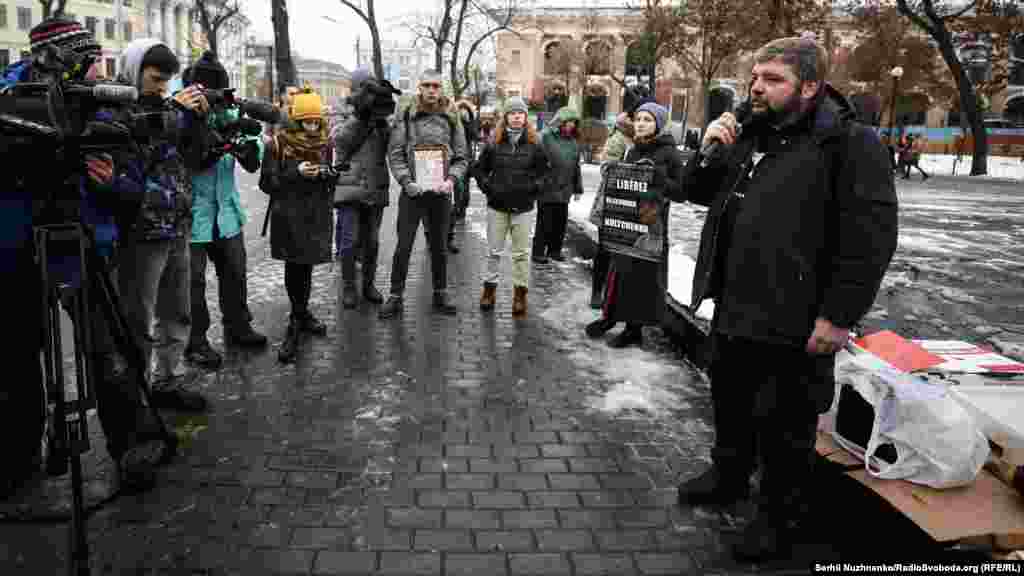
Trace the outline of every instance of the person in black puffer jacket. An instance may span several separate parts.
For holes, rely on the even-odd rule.
[[[655,175],[651,188],[654,200],[666,204],[660,214],[668,215],[668,201],[686,201],[685,193],[680,185],[683,165],[673,135],[661,132],[668,120],[668,110],[655,103],[645,103],[636,110],[634,121],[634,145],[625,156],[625,162],[636,163],[647,160],[654,163]],[[667,284],[668,261],[667,257],[659,264],[648,264],[635,260],[628,271],[620,269],[613,263],[609,269],[605,296],[603,317],[586,326],[586,333],[593,338],[600,337],[622,320],[627,322],[626,329],[610,341],[609,345],[616,348],[642,344],[642,323],[634,321],[624,315],[624,307],[617,305],[631,294],[646,294],[645,290],[631,289],[631,286],[656,282],[659,287],[658,293],[663,295]],[[654,231],[650,235],[662,243],[662,252],[667,255],[668,247],[667,222],[661,221],[650,225]]]
[[[529,238],[530,230],[529,213],[533,211],[543,180],[549,169],[548,159],[537,132],[527,121],[527,104],[517,97],[509,100],[504,117],[497,126],[495,140],[486,145],[471,172],[488,201],[488,236],[489,250],[486,274],[480,304],[482,310],[492,310],[495,305],[497,284],[500,277],[500,266],[507,236],[511,235],[514,291],[513,316],[520,317],[526,314],[526,299],[529,281]]]

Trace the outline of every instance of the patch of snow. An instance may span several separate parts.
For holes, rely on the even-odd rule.
[[[692,285],[696,262],[693,258],[684,253],[684,247],[680,245],[673,245],[669,254],[668,285],[667,292],[678,303],[689,306],[692,298]],[[706,298],[697,309],[696,316],[701,319],[710,320],[714,313],[714,304],[712,300]]]
[[[950,176],[954,174],[954,166],[956,175],[961,176],[969,175],[973,158],[969,156],[963,156],[957,164],[955,155],[923,154],[920,163],[922,168],[929,174]],[[987,176],[971,178],[990,178],[1014,180],[1024,180],[1024,165],[1019,158],[1000,156],[989,156],[988,161],[988,172]],[[916,169],[911,171],[916,173]]]

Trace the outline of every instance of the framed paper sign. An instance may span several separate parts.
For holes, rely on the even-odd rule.
[[[436,192],[440,190],[448,175],[449,164],[448,151],[446,147],[433,145],[422,145],[413,147],[414,161],[414,169],[415,179],[421,190]]]

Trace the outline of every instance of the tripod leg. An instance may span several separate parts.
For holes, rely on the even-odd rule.
[[[91,257],[95,263],[91,268],[90,278],[97,293],[96,297],[104,314],[116,348],[134,370],[139,389],[145,404],[165,441],[166,446],[163,459],[166,462],[173,458],[177,451],[178,437],[168,430],[163,419],[151,401],[150,390],[146,374],[146,363],[141,350],[130,336],[130,328],[122,313],[118,295],[109,274],[99,261],[98,254]]]
[[[77,319],[74,325],[77,396],[75,404],[76,411],[66,422],[67,430],[66,435],[70,445],[70,458],[72,489],[72,514],[70,532],[70,554],[69,573],[73,576],[90,576],[85,505],[82,482],[81,454],[88,449],[87,404],[91,396],[89,386],[90,380],[88,372],[91,368],[91,342],[89,336],[91,325],[86,304],[87,291],[84,280],[82,285],[71,298]],[[83,262],[83,279],[85,271]]]

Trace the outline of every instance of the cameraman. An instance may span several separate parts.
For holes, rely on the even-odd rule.
[[[208,369],[218,369],[223,359],[207,340],[210,318],[206,300],[206,271],[208,259],[212,261],[218,277],[218,291],[225,343],[243,347],[264,348],[268,338],[252,329],[247,301],[246,254],[243,232],[246,216],[235,181],[236,156],[229,154],[207,154],[200,169],[192,174],[191,181],[193,191],[191,250],[191,291],[192,327],[186,357],[190,362]],[[208,90],[223,90],[229,88],[228,73],[212,53],[207,52],[182,75],[186,89],[196,85]],[[239,119],[239,112],[221,103],[211,104],[211,114],[207,114],[207,127],[214,132]],[[250,173],[257,172],[263,155],[263,140],[258,137],[246,137],[243,168]]]
[[[149,137],[140,156],[121,166],[114,186],[129,190],[134,198],[135,210],[121,212],[122,243],[119,253],[119,288],[128,321],[147,361],[155,353],[156,365],[151,374],[153,403],[166,408],[201,411],[207,407],[205,397],[182,389],[183,368],[181,364],[190,322],[188,237],[191,225],[192,201],[185,160],[186,156],[195,157],[199,146],[198,135],[199,118],[207,113],[208,105],[197,89],[181,91],[173,99],[185,112],[171,112],[164,101],[169,79],[181,69],[177,58],[167,45],[155,39],[138,39],[129,44],[121,54],[119,66],[123,80],[137,88],[140,94],[136,112],[166,119]]]
[[[15,147],[6,135],[0,139],[0,153],[10,167],[26,166],[28,170],[12,172],[7,188],[0,195],[0,272],[18,280],[9,284],[7,295],[13,305],[7,313],[8,326],[0,340],[9,359],[8,370],[22,377],[0,388],[0,434],[9,439],[7,471],[0,480],[0,499],[8,495],[21,483],[33,477],[39,468],[40,442],[44,428],[43,379],[40,363],[40,351],[43,346],[40,273],[34,258],[33,226],[79,220],[93,233],[97,259],[90,258],[89,267],[108,268],[118,236],[114,213],[124,209],[125,199],[111,183],[115,172],[112,158],[107,156],[86,158],[85,175],[69,177],[63,169],[39,169],[40,161],[54,155],[51,141]],[[159,423],[145,407],[138,382],[134,381],[124,359],[115,349],[107,321],[96,302],[88,302],[93,313],[91,330],[97,379],[95,387],[99,420],[107,441],[107,449],[116,464],[119,488],[123,491],[141,491],[153,486],[154,469],[166,451]],[[78,82],[95,78],[102,46],[78,23],[60,16],[45,20],[30,31],[33,57],[11,65],[2,75],[7,84],[45,81],[46,75],[36,67],[33,59],[52,47],[69,63],[67,81]],[[55,277],[74,283],[81,282],[77,246],[50,246],[58,251],[47,260]],[[111,122],[114,113],[102,109],[96,119]],[[78,322],[71,308],[66,308],[73,322]],[[99,293],[99,286],[91,286],[92,294]]]
[[[390,135],[386,118],[374,118],[373,102],[376,97],[366,85],[375,81],[372,73],[365,67],[352,72],[352,102],[354,112],[331,136],[335,162],[351,154],[350,170],[341,173],[335,189],[334,199],[336,211],[336,255],[341,264],[343,283],[343,306],[347,309],[355,308],[358,298],[356,287],[356,251],[362,255],[362,297],[373,304],[383,303],[383,296],[374,285],[379,247],[379,231],[384,209],[389,203],[390,176],[387,164],[387,151]]]

